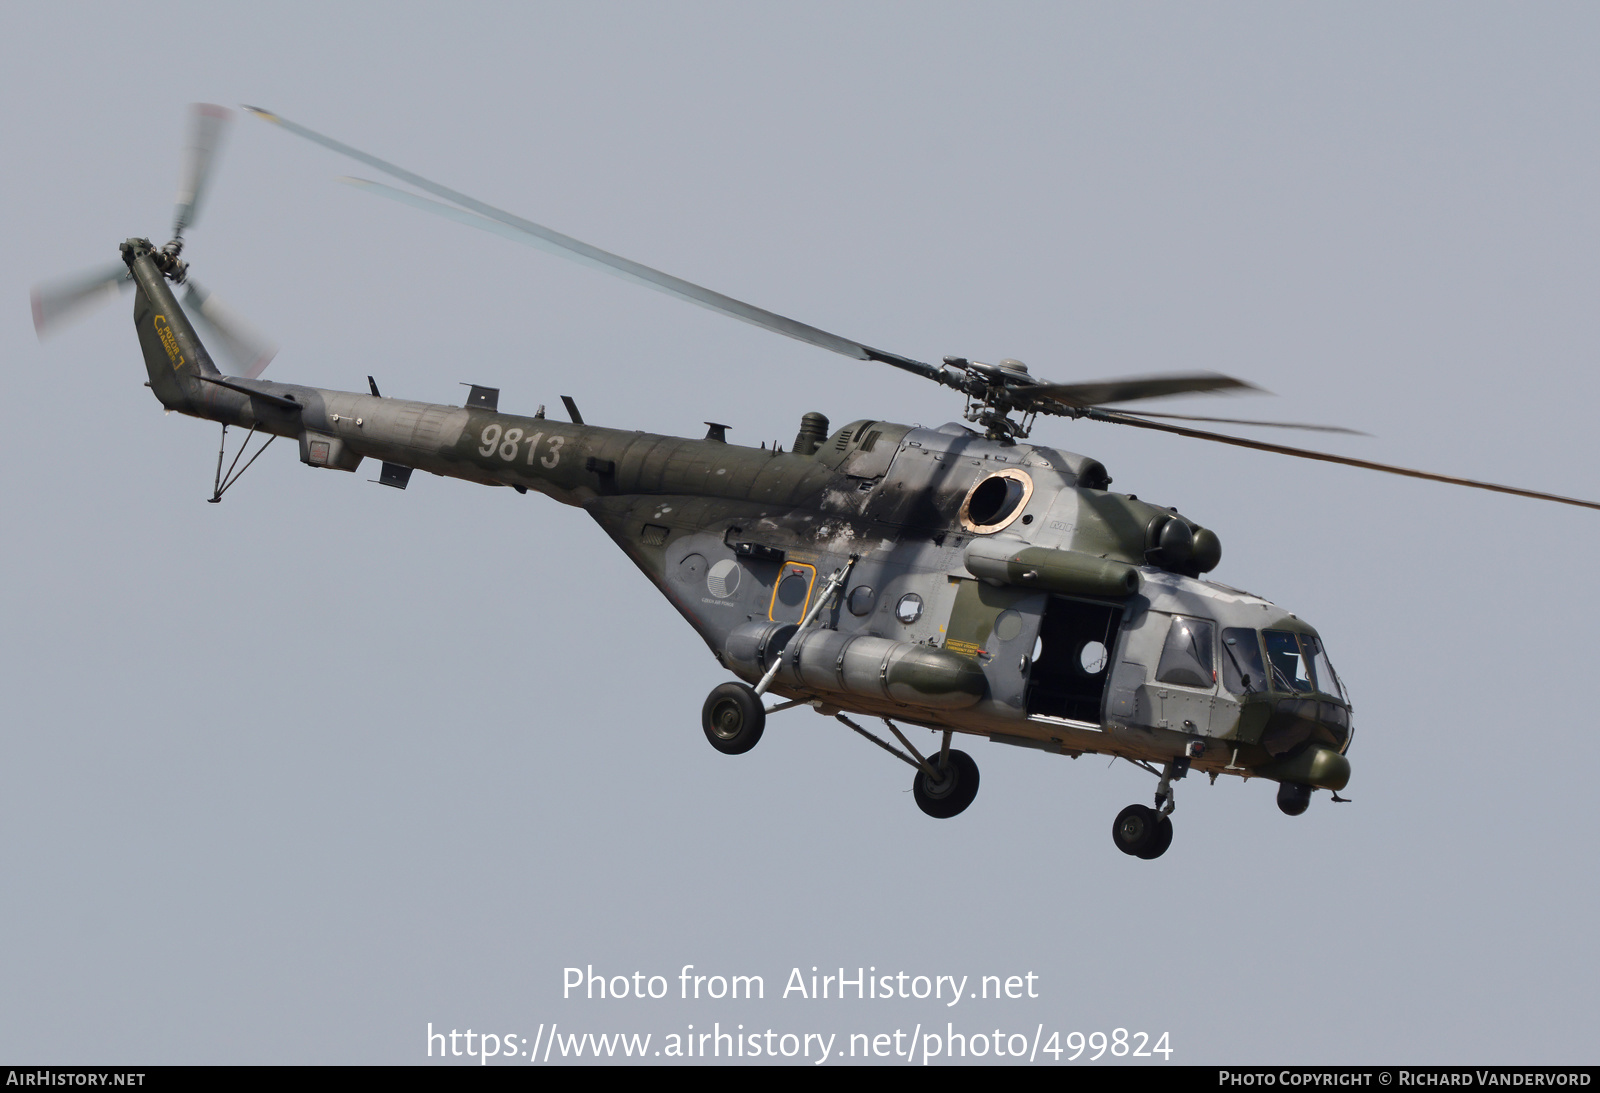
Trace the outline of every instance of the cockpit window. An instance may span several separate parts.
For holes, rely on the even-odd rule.
[[[1301,635],[1301,640],[1307,654],[1311,658],[1313,672],[1317,687],[1322,693],[1346,699],[1340,682],[1329,661],[1324,647],[1318,638],[1307,635]]]
[[[1271,667],[1273,690],[1294,693],[1309,693],[1316,689],[1299,643],[1298,635],[1293,632],[1268,630],[1263,632],[1268,659]]]
[[[1209,621],[1180,617],[1174,617],[1157,671],[1157,681],[1185,686],[1211,688],[1217,679],[1213,664],[1213,625]]]
[[[1255,630],[1242,628],[1228,628],[1223,631],[1222,660],[1223,680],[1228,690],[1237,694],[1256,693],[1267,689],[1266,678],[1259,639]]]

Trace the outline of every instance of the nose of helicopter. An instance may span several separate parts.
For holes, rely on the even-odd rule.
[[[1272,758],[1256,773],[1283,782],[1290,782],[1338,791],[1348,784],[1352,767],[1346,755],[1353,735],[1349,708],[1344,704],[1319,697],[1289,697],[1263,694],[1251,702],[1253,719],[1262,719],[1259,743]]]
[[[1262,745],[1275,755],[1283,755],[1308,742],[1331,748],[1341,753],[1347,749],[1351,728],[1350,712],[1344,705],[1324,698],[1279,696],[1272,699],[1261,739]]]

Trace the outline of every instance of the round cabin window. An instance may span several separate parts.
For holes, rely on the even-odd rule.
[[[1086,676],[1097,676],[1105,671],[1108,660],[1108,649],[1102,641],[1092,640],[1085,643],[1079,651],[1079,667]]]
[[[875,593],[871,586],[865,585],[857,585],[849,594],[847,601],[848,610],[854,615],[860,617],[866,616],[872,611],[875,601]]]
[[[805,573],[791,572],[780,581],[777,591],[777,601],[785,607],[794,608],[803,604],[809,590],[809,581]]]
[[[914,623],[920,618],[923,608],[922,598],[916,593],[908,593],[900,598],[896,606],[895,612],[898,620],[907,625]]]
[[[979,534],[996,532],[1006,527],[1018,517],[1030,498],[1033,490],[1032,479],[1022,470],[1009,468],[985,476],[972,486],[963,502],[959,513],[961,524],[966,530]]]

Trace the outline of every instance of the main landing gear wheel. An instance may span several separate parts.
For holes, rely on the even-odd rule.
[[[730,682],[720,685],[711,691],[702,709],[702,724],[706,737],[713,747],[725,754],[741,754],[748,751],[758,743],[764,730],[765,712],[762,702],[751,687],[743,683]]]
[[[1135,804],[1123,809],[1117,816],[1113,826],[1113,838],[1117,848],[1126,854],[1149,860],[1161,856],[1169,848],[1172,837],[1172,825],[1169,818],[1146,806]]]
[[[1173,826],[1169,816],[1162,815],[1157,826],[1157,833],[1151,846],[1137,856],[1146,860],[1152,860],[1163,855],[1171,845],[1173,834]]]
[[[926,772],[919,769],[914,777],[913,792],[917,804],[927,815],[937,818],[951,818],[964,811],[974,800],[979,788],[979,772],[975,761],[963,751],[950,750],[947,765],[942,769],[938,768],[936,758],[930,757],[930,761],[942,776],[939,780],[930,779]]]

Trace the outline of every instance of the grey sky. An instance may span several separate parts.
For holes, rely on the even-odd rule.
[[[1267,782],[1181,783],[1172,851],[1156,863],[1124,858],[1108,837],[1112,816],[1153,789],[1142,771],[973,743],[984,789],[963,817],[934,822],[913,805],[906,769],[822,717],[779,715],[749,756],[715,754],[696,725],[704,694],[724,677],[696,637],[585,515],[544,500],[427,477],[403,493],[305,467],[276,445],[219,505],[207,505],[217,433],[150,398],[125,304],[39,346],[26,311],[29,283],[110,260],[129,234],[166,239],[189,102],[255,103],[585,241],[812,324],[915,358],[1016,356],[1057,381],[1177,369],[1225,370],[1277,392],[1276,400],[1192,400],[1173,409],[1339,422],[1375,435],[1325,441],[1349,455],[1599,498],[1593,439],[1600,249],[1598,11],[1591,5],[587,5],[258,7],[142,4],[11,7],[0,184],[12,258],[0,283],[6,360],[4,730],[0,735],[0,1058],[33,1062],[417,1062],[427,1029],[683,1032],[688,1024],[848,1034],[966,1021],[974,1031],[1170,1031],[1174,1062],[1594,1062],[1596,861],[1586,818],[1599,747],[1592,720],[1595,513],[1084,424],[1048,423],[1033,439],[1100,458],[1123,490],[1181,509],[1222,536],[1220,578],[1289,606],[1318,627],[1355,700],[1352,802],[1282,817]],[[723,420],[735,442],[790,441],[802,411],[935,424],[959,416],[956,396],[881,366],[861,365],[335,184],[352,164],[240,116],[187,253],[202,280],[283,345],[270,377],[456,403],[464,380],[498,386],[510,411],[574,396],[589,423],[690,435]],[[777,998],[791,967],[1038,977],[1040,999],[1001,1003],[811,1002]],[[761,1003],[562,1001],[562,968],[590,964],[609,974],[762,974]]]

